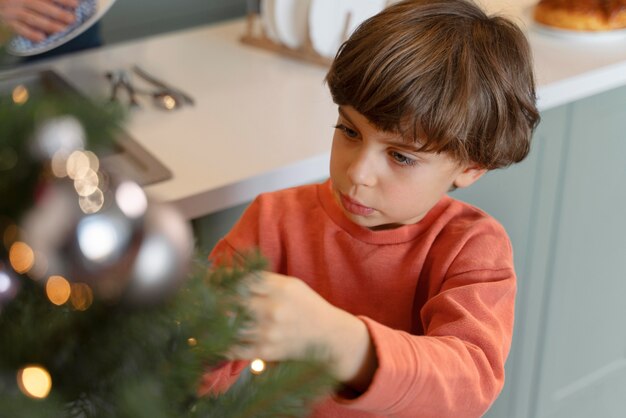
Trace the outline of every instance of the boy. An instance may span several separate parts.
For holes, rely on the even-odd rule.
[[[326,79],[339,113],[331,151],[330,180],[322,184],[303,186],[260,196],[253,202],[233,229],[215,248],[211,257],[218,263],[237,253],[257,247],[270,262],[270,270],[253,286],[250,307],[259,323],[242,337],[248,344],[233,351],[233,358],[278,361],[303,357],[308,346],[328,347],[342,390],[316,407],[313,417],[477,417],[484,413],[498,395],[504,383],[504,363],[510,347],[516,286],[510,243],[502,227],[484,212],[445,195],[450,189],[469,186],[488,170],[521,161],[528,154],[531,135],[538,121],[529,46],[519,28],[502,18],[487,16],[469,0],[409,0],[393,5],[361,25],[339,51]],[[238,360],[206,376],[201,392],[216,393],[226,389],[246,363]]]

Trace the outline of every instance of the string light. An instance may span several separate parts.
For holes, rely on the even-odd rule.
[[[93,304],[93,292],[90,286],[84,283],[73,283],[71,286],[71,290],[70,301],[75,310],[81,311],[85,311]]]
[[[71,293],[71,287],[69,282],[65,278],[61,276],[56,275],[51,277],[47,280],[46,287],[46,294],[49,300],[54,304],[58,306],[65,304],[69,300]]]
[[[170,95],[165,95],[162,100],[164,105],[166,109],[171,110],[175,108],[176,106],[176,100]]]
[[[53,153],[50,163],[52,172],[55,176],[59,178],[63,178],[68,175],[67,170],[67,163],[69,156],[68,150],[62,149]]]
[[[133,219],[138,218],[145,214],[148,204],[147,197],[139,185],[130,181],[125,181],[118,186],[115,193],[116,202],[118,206],[126,216]]]
[[[12,100],[13,100],[15,104],[21,105],[27,102],[29,98],[29,92],[27,88],[25,86],[20,84],[13,89],[12,94]]]
[[[52,387],[52,380],[47,370],[41,366],[35,365],[27,366],[19,370],[17,374],[17,382],[20,389],[26,396],[37,399],[43,399],[47,397]]]
[[[82,151],[76,150],[69,155],[66,162],[66,170],[67,174],[70,178],[74,180],[82,178],[86,176],[88,170],[91,169],[89,157]]]
[[[79,196],[86,196],[90,195],[95,192],[98,188],[99,182],[99,178],[97,173],[93,170],[87,167],[81,174],[81,175],[74,180],[74,187]]]
[[[25,242],[17,241],[11,245],[9,252],[9,260],[13,268],[16,272],[20,274],[28,272],[34,264],[34,252]]]
[[[101,189],[97,188],[95,192],[87,196],[79,196],[79,205],[84,214],[92,214],[97,212],[103,207],[104,203],[104,194]]]
[[[250,365],[250,369],[253,374],[258,375],[262,373],[263,373],[266,368],[266,363],[262,360],[257,358],[252,361]]]

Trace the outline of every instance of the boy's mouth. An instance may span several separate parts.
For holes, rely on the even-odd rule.
[[[374,208],[367,207],[352,199],[340,193],[339,194],[340,200],[342,205],[346,211],[352,214],[362,216],[368,216],[374,212]]]

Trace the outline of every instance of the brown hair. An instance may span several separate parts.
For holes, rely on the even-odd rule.
[[[524,159],[529,152],[531,136],[539,121],[530,48],[522,31],[514,24],[503,17],[487,15],[470,0],[407,0],[391,6],[364,22],[340,48],[326,77],[335,104],[352,106],[379,129],[400,133],[408,139],[422,144],[422,151],[447,153],[460,162],[477,164],[483,168],[492,169],[506,166]]]

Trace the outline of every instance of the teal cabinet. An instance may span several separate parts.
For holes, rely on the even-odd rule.
[[[456,196],[479,206],[500,220],[509,232],[514,246],[516,267],[519,276],[516,324],[513,346],[507,365],[507,383],[501,396],[486,416],[493,417],[555,418],[626,417],[626,328],[623,323],[626,315],[626,220],[626,88],[621,88],[542,113],[543,120],[536,133],[531,154],[523,163],[505,170],[492,172],[470,189],[455,192]]]
[[[162,33],[215,22],[242,16],[246,13],[246,0],[180,0],[176,1],[164,0],[143,0],[121,1],[116,2],[102,20],[102,33],[105,43],[109,44],[136,38],[155,35]]]

